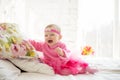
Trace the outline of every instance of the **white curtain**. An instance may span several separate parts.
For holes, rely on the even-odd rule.
[[[0,22],[10,22],[17,23],[20,27],[21,33],[25,36],[29,38],[43,40],[44,38],[43,34],[43,30],[45,26],[52,23],[60,25],[62,29],[63,37],[62,41],[66,42],[66,43],[71,50],[71,48],[73,49],[77,48],[77,49],[81,50],[81,47],[88,45],[92,46],[95,52],[95,57],[103,57],[116,58],[120,58],[120,23],[120,15],[119,17],[120,11],[120,1],[118,0],[0,0]],[[78,55],[80,54],[79,52]]]
[[[92,46],[95,50],[95,56],[98,57],[107,57],[116,58],[120,58],[120,50],[119,52],[120,44],[120,37],[118,37],[119,33],[120,33],[119,22],[119,0],[79,0],[79,10],[78,8],[79,13],[78,28],[78,35],[77,44],[80,44],[79,48],[81,46],[89,45]]]
[[[15,0],[0,0],[0,22],[14,22],[15,21],[14,17],[15,13],[15,9],[14,4],[15,6]]]

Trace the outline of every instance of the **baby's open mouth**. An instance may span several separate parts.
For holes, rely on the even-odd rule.
[[[52,43],[54,41],[52,40],[48,40],[48,43]]]

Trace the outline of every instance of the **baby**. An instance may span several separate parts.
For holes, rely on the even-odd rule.
[[[37,42],[33,40],[29,40],[32,45],[34,46],[37,51],[43,52],[43,57],[42,59],[43,63],[44,63],[52,67],[54,70],[56,74],[66,75],[73,74],[73,75],[80,74],[90,73],[93,74],[98,71],[95,69],[90,68],[88,64],[88,63],[85,62],[80,59],[79,60],[70,56],[70,52],[71,54],[70,50],[67,49],[66,45],[62,42],[60,41],[62,37],[61,30],[58,26],[54,24],[51,24],[47,26],[46,27],[44,31],[44,33],[45,41],[43,42]]]

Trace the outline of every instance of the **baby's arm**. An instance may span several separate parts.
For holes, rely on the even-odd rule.
[[[59,47],[58,47],[54,50],[61,56],[65,56],[65,54],[63,50]]]
[[[60,56],[65,57],[69,57],[70,55],[70,50],[67,49],[65,44],[64,43],[60,43],[59,45],[60,46],[55,49],[55,50]]]
[[[43,42],[37,42],[34,40],[29,40],[29,42],[33,45],[36,50],[41,52],[42,50],[42,45],[41,47],[42,43]]]
[[[38,55],[39,61],[42,62],[43,62],[43,54],[41,53],[42,51],[42,44],[44,43],[40,42],[37,42],[33,40],[29,40],[29,41],[36,50],[36,51]]]

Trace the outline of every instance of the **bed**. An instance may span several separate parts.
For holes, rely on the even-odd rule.
[[[120,75],[117,73],[99,73],[95,75],[79,75],[75,76],[71,75],[67,76],[62,76],[58,75],[52,76],[48,76],[40,74],[32,73],[23,73],[16,79],[19,80],[31,80],[29,79],[34,80],[120,80],[120,76],[119,78]]]
[[[106,58],[108,59],[100,59],[96,58],[98,59],[86,59],[86,61],[88,61],[91,66],[94,67],[98,68],[99,72],[98,72],[95,74],[87,74],[71,75],[67,76],[55,75],[47,75],[35,73],[28,73],[24,72],[15,79],[18,80],[31,80],[29,79],[34,80],[120,80],[120,62],[117,62],[120,60],[113,60]]]
[[[119,60],[110,59],[106,58],[105,59],[101,58],[103,59],[95,58],[88,58],[90,59],[85,59],[90,65],[91,67],[95,67],[100,71],[94,74],[83,74],[73,75],[63,76],[56,74],[52,75],[39,73],[31,72],[24,72],[22,71],[13,64],[10,62],[8,61],[6,62],[10,64],[7,64],[2,62],[6,60],[0,60],[0,80],[120,80],[120,62],[118,62]],[[20,70],[18,71],[14,71],[17,69],[11,68],[9,67],[16,67],[16,68]],[[1,76],[1,73],[5,72],[3,73],[6,73]],[[6,69],[8,70],[4,71],[5,69],[4,67],[8,68]],[[14,72],[11,72],[12,71]]]

